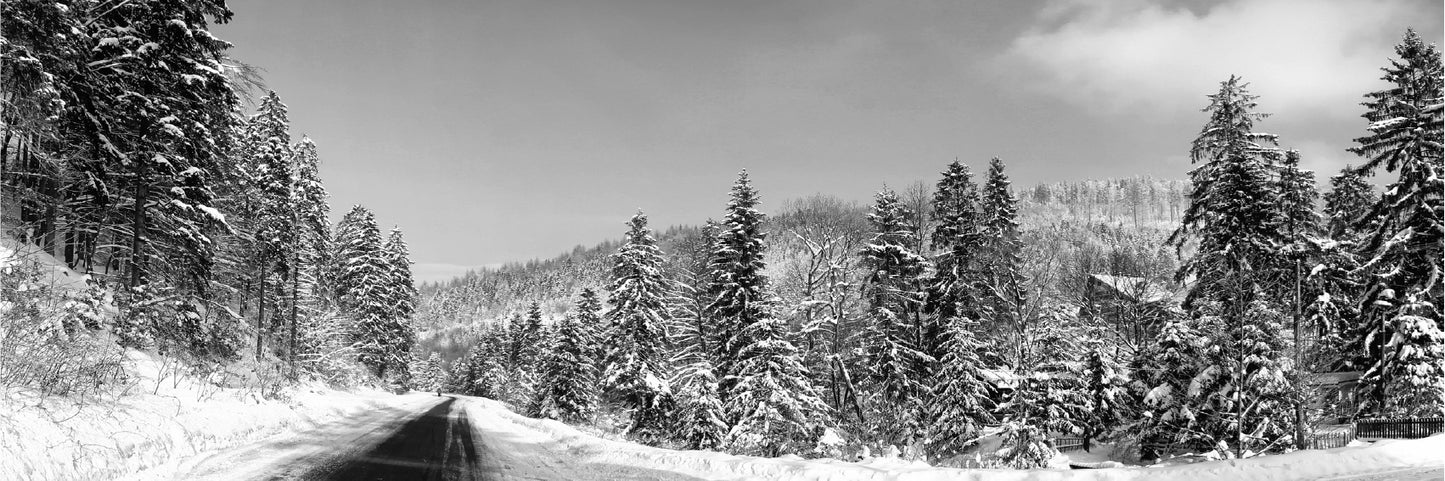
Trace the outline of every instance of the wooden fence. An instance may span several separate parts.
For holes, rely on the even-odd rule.
[[[1307,439],[1301,449],[1329,449],[1343,447],[1356,438],[1356,432],[1353,425],[1344,425],[1337,428],[1318,431],[1311,434]]]
[[[1363,439],[1376,439],[1380,438],[1401,439],[1415,439],[1422,438],[1445,431],[1445,419],[1439,418],[1402,418],[1400,419],[1364,419],[1356,421],[1356,437]]]
[[[1084,450],[1084,439],[1077,437],[1060,437],[1054,439],[1054,445],[1057,450],[1061,452]]]

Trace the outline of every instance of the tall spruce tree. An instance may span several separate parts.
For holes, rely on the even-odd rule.
[[[714,346],[719,373],[721,394],[726,398],[736,380],[740,354],[746,342],[738,337],[743,329],[771,315],[772,306],[765,275],[763,214],[756,209],[759,199],[744,170],[733,186],[725,217],[718,225],[718,232],[709,263],[710,281],[709,291],[713,299],[707,309],[707,315],[716,322]]]
[[[415,314],[417,299],[417,291],[411,269],[411,262],[409,258],[409,250],[400,229],[394,227],[390,232],[383,246],[383,251],[389,267],[389,301],[392,306],[393,316],[398,319],[409,320]]]
[[[1002,161],[996,157],[991,160],[980,203],[983,229],[983,251],[980,256],[985,289],[982,293],[991,316],[986,326],[982,326],[985,332],[997,335],[1002,334],[1021,351],[1005,355],[1007,364],[1017,370],[1022,369],[1022,364],[1031,354],[1023,351],[1032,344],[1024,341],[1028,336],[1030,327],[1025,310],[1025,281],[1021,273],[1022,242],[1019,235],[1018,206]]]
[[[1399,174],[1376,203],[1355,225],[1369,229],[1358,248],[1362,264],[1358,272],[1365,285],[1358,302],[1361,324],[1352,331],[1366,349],[1362,363],[1369,366],[1360,380],[1369,394],[1362,411],[1381,414],[1439,413],[1445,404],[1445,322],[1442,318],[1442,279],[1445,257],[1445,170],[1442,166],[1442,105],[1445,101],[1441,54],[1436,45],[1426,43],[1411,29],[1394,51],[1399,58],[1383,69],[1388,88],[1367,94],[1365,119],[1370,122],[1370,134],[1356,140],[1359,145],[1351,150],[1366,159],[1359,171],[1369,176],[1380,169]]]
[[[314,316],[328,305],[321,283],[328,263],[331,247],[330,211],[328,201],[329,196],[320,178],[319,171],[319,159],[315,144],[308,138],[304,138],[293,147],[294,156],[293,183],[291,189],[291,201],[296,229],[290,264],[290,288],[291,308],[289,338],[289,348],[292,376],[296,376],[296,364],[299,353],[298,332],[303,315]],[[302,312],[303,298],[310,308]]]
[[[1284,448],[1289,444],[1281,440],[1289,431],[1282,420],[1290,418],[1287,397],[1289,363],[1280,331],[1287,316],[1288,300],[1278,293],[1292,286],[1284,282],[1293,266],[1278,255],[1290,242],[1277,172],[1282,154],[1276,147],[1276,135],[1253,132],[1253,124],[1266,115],[1255,112],[1255,98],[1237,76],[1223,82],[1205,111],[1210,117],[1191,147],[1191,160],[1197,165],[1190,173],[1193,189],[1182,223],[1169,240],[1181,249],[1190,240],[1198,243],[1177,274],[1179,280],[1192,283],[1184,308],[1210,336],[1203,369],[1196,374],[1189,394],[1201,419],[1198,428],[1237,456],[1249,451]]]
[[[875,196],[876,201],[868,218],[874,229],[874,235],[860,252],[861,265],[867,274],[862,288],[869,322],[863,335],[864,364],[868,383],[873,387],[869,407],[872,428],[881,438],[881,443],[913,445],[926,432],[925,411],[930,397],[929,368],[936,360],[920,350],[917,326],[924,322],[925,282],[924,276],[929,264],[927,259],[912,251],[917,235],[913,230],[913,214],[890,189],[884,189]]]
[[[393,362],[398,363],[407,356],[414,346],[416,335],[412,320],[416,304],[417,292],[412,275],[408,249],[399,228],[393,228],[382,246],[382,255],[387,266],[386,285],[383,290],[386,296],[388,311],[387,322],[382,328],[386,331],[381,334],[381,341]]]
[[[647,225],[647,217],[640,212],[631,218],[624,243],[612,257],[614,264],[609,292],[607,317],[612,330],[607,341],[609,350],[605,381],[608,388],[630,412],[631,421],[627,431],[646,440],[658,440],[663,432],[671,390],[667,380],[665,348],[671,303],[674,299],[676,290],[662,270],[664,257]]]
[[[338,276],[336,284],[341,306],[356,322],[352,332],[353,340],[357,343],[360,361],[367,366],[379,377],[384,377],[396,367],[404,367],[405,351],[396,349],[397,336],[399,329],[391,302],[394,289],[394,267],[383,248],[381,237],[373,213],[358,204],[344,217],[337,228],[337,245],[333,258]]]
[[[1359,266],[1358,246],[1365,234],[1354,222],[1379,199],[1369,182],[1353,167],[1347,166],[1331,179],[1331,191],[1323,196],[1326,221],[1324,236],[1311,241],[1309,256],[1314,262],[1306,279],[1310,302],[1304,307],[1306,322],[1317,340],[1312,366],[1324,371],[1362,371],[1369,366],[1363,355],[1366,351],[1361,330],[1357,300],[1363,292],[1363,285],[1355,273]]]
[[[942,358],[942,334],[948,319],[961,315],[974,319],[993,318],[985,312],[987,306],[980,302],[984,291],[982,255],[986,241],[985,215],[979,211],[980,195],[967,166],[954,160],[946,169],[934,192],[931,214],[936,225],[929,243],[935,254],[934,263],[936,270],[930,287],[927,309],[932,314],[916,327],[918,348],[935,359]]]
[[[245,205],[250,209],[250,235],[246,269],[250,271],[247,284],[256,301],[256,357],[262,356],[265,334],[274,332],[288,311],[281,305],[283,288],[280,281],[290,274],[290,265],[296,245],[296,219],[292,196],[294,155],[290,139],[287,108],[272,90],[263,98],[257,113],[247,121],[241,148]]]
[[[786,324],[775,315],[775,302],[764,274],[762,215],[756,208],[758,197],[744,170],[734,185],[711,263],[716,297],[709,310],[721,327],[720,346],[722,370],[726,375],[720,384],[725,421],[730,424],[726,444],[732,451],[748,454],[775,455],[802,452],[813,447],[817,431],[826,425],[828,409],[813,386],[796,347],[790,342]]]

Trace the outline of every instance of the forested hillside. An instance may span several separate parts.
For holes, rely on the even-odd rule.
[[[718,220],[654,235],[641,211],[627,220],[624,240],[552,259],[485,270],[425,291],[418,317],[427,327],[422,344],[450,360],[447,389],[501,400],[530,415],[598,426],[649,444],[767,456],[794,453],[833,457],[843,449],[901,450],[908,457],[950,463],[1029,468],[1048,464],[1062,435],[1112,442],[1145,459],[1185,451],[1237,458],[1309,446],[1318,426],[1361,417],[1438,414],[1444,395],[1445,336],[1439,311],[1442,246],[1441,64],[1439,51],[1408,31],[1384,77],[1391,88],[1365,94],[1368,134],[1356,140],[1361,163],[1333,175],[1323,196],[1312,172],[1300,168],[1301,154],[1275,135],[1256,130],[1266,117],[1246,83],[1236,76],[1222,81],[1203,112],[1204,122],[1191,146],[1188,182],[1142,178],[1069,182],[1015,190],[1002,160],[994,157],[979,174],[961,161],[942,166],[940,178],[899,191],[883,189],[867,207],[822,194],[768,208],[745,170],[738,176]],[[1327,379],[1358,378],[1348,397]],[[976,452],[983,436],[996,440],[999,448]],[[1365,178],[1384,176],[1380,193]]]
[[[1024,260],[1032,264],[1027,269],[1043,272],[1045,287],[1061,306],[1079,302],[1086,274],[1138,276],[1165,281],[1173,274],[1173,253],[1159,248],[1176,222],[1188,187],[1188,181],[1137,177],[1044,184],[1022,189],[1018,204],[1022,235],[1041,250]],[[580,246],[555,258],[508,264],[499,268],[476,270],[445,283],[423,285],[416,319],[421,343],[426,350],[440,351],[446,360],[455,360],[475,339],[468,329],[473,324],[499,322],[524,312],[533,301],[539,303],[544,313],[555,319],[570,308],[572,297],[585,288],[600,289],[610,280],[610,256],[620,244],[613,239],[589,248]],[[819,194],[810,197],[779,202],[776,213],[765,220],[769,275],[776,279],[779,295],[798,308],[813,297],[830,263],[844,261],[850,279],[858,278],[861,267],[849,261],[867,239],[867,207],[829,195]],[[657,233],[658,246],[668,255],[670,272],[686,281],[689,257],[697,267],[705,261],[707,239],[699,226],[675,226]],[[919,181],[905,193],[912,208],[927,214],[933,187]],[[926,232],[932,228],[925,214],[917,217],[917,228]]]
[[[6,238],[0,292],[0,380],[7,388],[66,393],[73,389],[103,390],[126,377],[119,361],[122,348],[155,352],[187,367],[185,375],[207,376],[216,371],[236,371],[273,395],[286,385],[312,378],[347,386],[385,379],[404,384],[413,337],[410,316],[416,301],[407,250],[400,229],[384,234],[370,210],[356,205],[333,230],[327,190],[320,176],[321,148],[305,136],[293,136],[286,106],[276,92],[264,90],[257,70],[229,57],[232,45],[212,34],[211,25],[232,21],[232,13],[223,1],[133,2],[23,2],[4,4],[0,114],[0,230]],[[37,262],[53,259],[85,280],[62,288],[49,285]]]

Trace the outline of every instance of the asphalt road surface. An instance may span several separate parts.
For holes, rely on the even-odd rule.
[[[500,466],[495,462],[495,456],[477,439],[463,411],[454,409],[456,398],[447,398],[418,417],[404,423],[383,442],[360,454],[341,458],[302,473],[297,479],[314,480],[417,480],[435,481],[474,480],[478,481],[503,479]]]
[[[495,452],[479,436],[464,408],[464,401],[453,397],[407,396],[394,405],[382,406],[317,427],[204,456],[179,469],[174,479],[222,481],[243,480],[435,480],[490,481],[510,479]]]

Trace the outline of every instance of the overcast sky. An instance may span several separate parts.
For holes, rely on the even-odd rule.
[[[1378,74],[1407,26],[1440,44],[1443,12],[1441,0],[1248,0],[1151,2],[1019,1],[559,1],[231,0],[234,21],[215,30],[235,45],[234,58],[265,69],[265,81],[289,105],[294,133],[309,135],[318,145],[337,217],[358,202],[374,210],[384,228],[399,224],[408,238],[419,281],[444,279],[466,267],[547,257],[621,235],[628,216],[642,207],[657,228],[719,217],[736,172],[748,168],[769,212],[786,200],[820,192],[865,202],[882,186],[934,180],[955,157],[981,171],[992,156],[1004,158],[1016,185],[1143,174],[1183,179],[1188,145],[1204,121],[1205,97],[1232,73],[1244,77],[1272,117],[1258,126],[1303,152],[1304,164],[1326,178],[1352,159],[1344,150],[1363,130],[1359,96],[1381,86]]]

